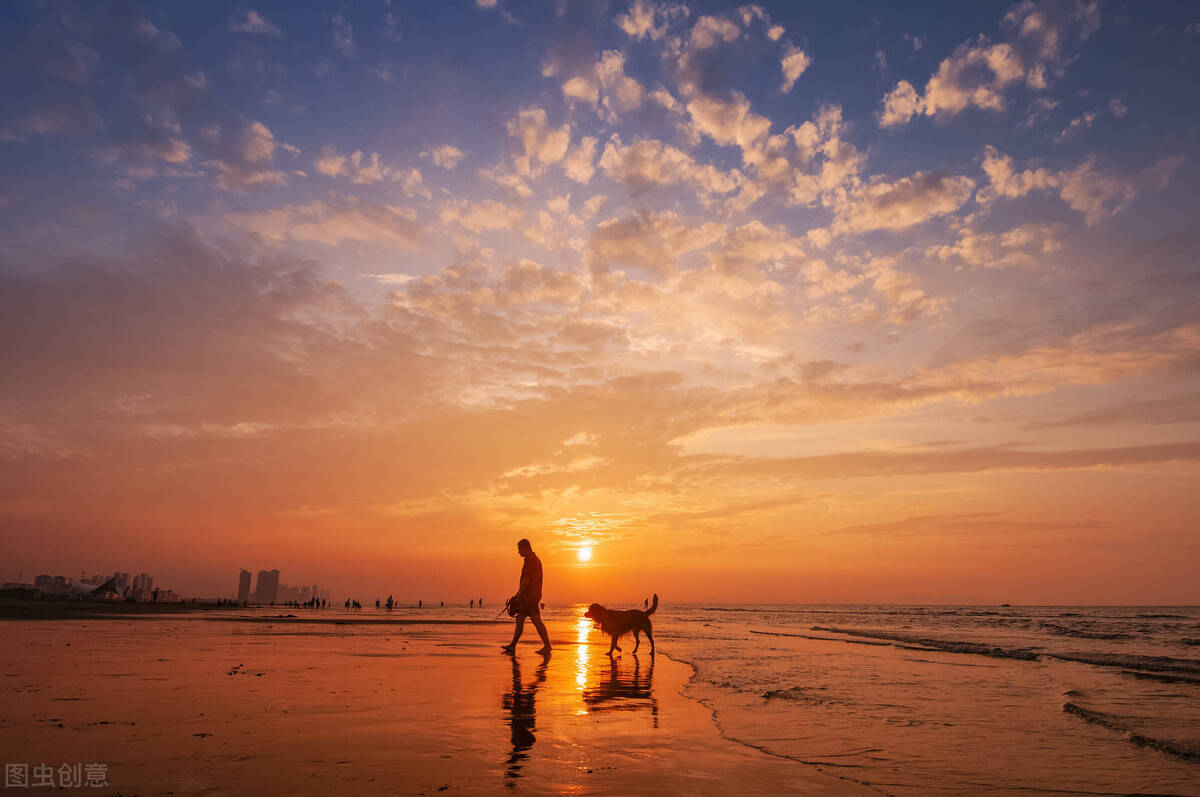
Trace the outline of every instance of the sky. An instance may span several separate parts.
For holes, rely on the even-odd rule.
[[[637,601],[654,591],[669,602],[1200,603],[1200,226],[1197,222],[1200,11],[1193,2],[846,3],[450,2],[58,3],[5,3],[0,54],[0,580],[141,570],[185,595],[233,595],[239,569],[280,568],[282,580],[366,599],[500,600],[516,589],[516,539],[528,536],[546,564],[546,601]]]

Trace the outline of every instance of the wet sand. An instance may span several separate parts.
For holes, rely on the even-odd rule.
[[[106,763],[108,788],[88,792],[134,794],[423,794],[522,790],[534,793],[745,794],[872,795],[874,790],[722,738],[707,707],[681,696],[692,670],[662,653],[607,657],[607,642],[587,622],[550,624],[556,650],[548,657],[538,656],[531,627],[514,657],[498,651],[511,632],[510,624],[332,622],[310,623],[300,610],[296,619],[241,618],[214,614],[5,621],[0,746],[6,763]]]

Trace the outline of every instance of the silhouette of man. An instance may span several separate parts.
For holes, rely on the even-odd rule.
[[[521,572],[518,592],[515,597],[518,603],[518,612],[512,641],[501,649],[512,654],[523,632],[524,624],[527,617],[531,620],[543,643],[543,647],[536,652],[541,653],[550,653],[551,646],[547,631],[540,615],[539,603],[541,599],[543,579],[542,564],[534,552],[528,539],[521,539],[517,544],[518,554],[525,560]]]

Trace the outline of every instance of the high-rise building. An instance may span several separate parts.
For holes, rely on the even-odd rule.
[[[128,573],[118,571],[113,574],[112,579],[114,585],[115,591],[120,594],[124,595],[131,585],[130,581],[130,577]]]
[[[153,577],[148,574],[143,572],[134,577],[132,583],[133,589],[136,591],[150,591],[153,587]]]
[[[237,595],[237,601],[241,603],[249,602],[252,576],[250,571],[242,569],[239,576],[239,581]]]
[[[258,571],[255,592],[255,601],[259,603],[270,603],[276,601],[278,594],[280,573],[278,569],[274,569],[270,571],[262,570]]]

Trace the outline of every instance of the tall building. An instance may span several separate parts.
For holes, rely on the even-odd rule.
[[[241,603],[249,602],[252,576],[250,571],[242,569],[239,576],[239,581],[237,593],[237,601]]]
[[[260,570],[257,575],[257,581],[255,591],[255,601],[259,603],[270,603],[276,601],[278,596],[280,572],[277,568],[270,571]]]
[[[114,590],[120,594],[124,595],[128,590],[131,585],[130,578],[128,573],[118,571],[113,574],[112,579],[114,586]]]
[[[148,574],[143,572],[134,577],[132,583],[133,589],[136,591],[150,591],[153,587],[153,577]]]

